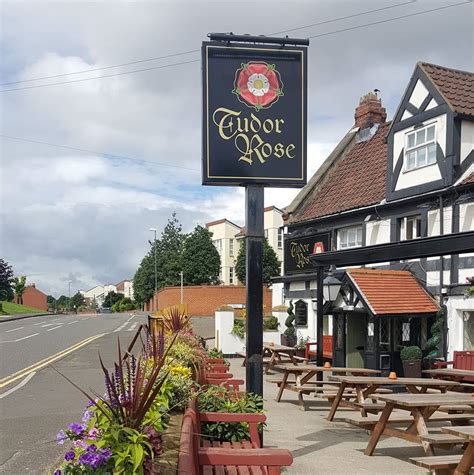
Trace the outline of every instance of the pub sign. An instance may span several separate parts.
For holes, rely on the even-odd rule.
[[[306,183],[307,48],[303,47],[292,47],[273,45],[241,45],[223,42],[203,42],[202,51],[203,77],[203,166],[202,181],[204,185],[235,185],[258,184],[279,187],[303,187]]]
[[[315,269],[315,267],[311,261],[310,256],[313,254],[318,254],[330,251],[330,233],[320,233],[314,235],[296,238],[285,238],[284,245],[284,253],[285,275],[304,273]]]

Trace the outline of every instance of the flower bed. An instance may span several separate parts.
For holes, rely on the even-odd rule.
[[[231,397],[224,388],[200,388],[199,383],[205,363],[209,356],[198,337],[193,334],[183,308],[174,308],[165,319],[162,330],[158,332],[153,327],[141,326],[132,343],[141,342],[139,350],[128,349],[124,356],[118,344],[118,356],[112,371],[106,368],[100,359],[100,364],[104,374],[105,390],[102,395],[96,394],[90,395],[68,380],[86,396],[88,401],[81,421],[71,423],[57,434],[57,443],[67,447],[63,462],[53,471],[54,475],[83,474],[162,474],[165,445],[163,439],[173,413],[183,412],[192,397],[197,396],[199,405],[206,411],[237,412],[262,412],[262,398],[247,394],[240,398]],[[219,440],[242,440],[250,437],[245,424],[215,424],[203,429],[212,438]]]

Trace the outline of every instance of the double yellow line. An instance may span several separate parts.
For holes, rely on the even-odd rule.
[[[89,337],[82,341],[70,347],[44,359],[37,362],[21,370],[6,377],[0,379],[0,389],[16,381],[25,377],[32,372],[37,371],[54,362],[62,358],[95,340],[100,338],[106,335],[107,333],[100,334]]]

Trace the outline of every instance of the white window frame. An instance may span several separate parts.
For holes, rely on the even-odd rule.
[[[264,235],[265,239],[267,239],[268,241],[269,231],[268,229],[264,229]]]
[[[337,248],[338,250],[362,247],[362,225],[356,225],[358,226],[353,226],[337,229]],[[356,230],[356,238],[354,245],[349,245],[348,237],[350,232]],[[359,242],[358,235],[360,230],[360,240]]]
[[[408,172],[436,164],[437,124],[434,122],[413,130],[405,134],[404,168],[404,172]],[[424,131],[425,141],[416,145],[416,135],[422,131]],[[426,140],[427,130],[430,128],[434,128],[433,140]],[[429,157],[428,152],[430,146],[434,146],[434,159],[430,162],[428,161]],[[409,167],[408,154],[414,154],[414,165]],[[419,155],[421,151],[424,151],[425,162],[419,165]],[[413,146],[409,147],[409,140],[411,136],[415,137]]]
[[[229,267],[229,284],[234,284],[234,269],[233,267]]]
[[[278,249],[282,249],[283,247],[283,240],[284,230],[283,228],[279,228],[278,230],[277,245]]]
[[[218,240],[214,240],[213,242],[215,246],[219,253],[221,253],[222,249],[222,239],[216,239]]]
[[[417,239],[421,237],[421,215],[410,215],[412,216],[407,216],[402,219],[401,227],[400,232],[400,239],[403,241],[408,240],[412,240]],[[407,237],[408,225],[410,221],[412,237],[410,238]],[[420,233],[417,232],[418,228],[417,222],[420,222]]]
[[[232,239],[229,239],[229,256],[232,257],[234,256],[234,239],[230,238]]]

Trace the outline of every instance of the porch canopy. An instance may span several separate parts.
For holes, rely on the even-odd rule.
[[[439,310],[439,305],[420,283],[411,272],[399,270],[361,269],[347,269],[346,274],[356,293],[370,313],[376,316],[395,316],[399,315],[422,316],[432,316]]]
[[[341,267],[379,263],[390,261],[391,262],[403,259],[412,259],[474,252],[474,231],[456,233],[416,239],[407,241],[361,247],[361,248],[326,252],[318,254],[311,254],[310,259],[317,272],[317,341],[323,341],[323,317],[324,313],[323,292],[324,268],[333,265]],[[318,344],[317,363],[322,364],[323,360],[322,349]],[[445,320],[444,329],[444,340],[447,335],[447,323]],[[446,345],[444,344],[444,352],[446,352]]]

